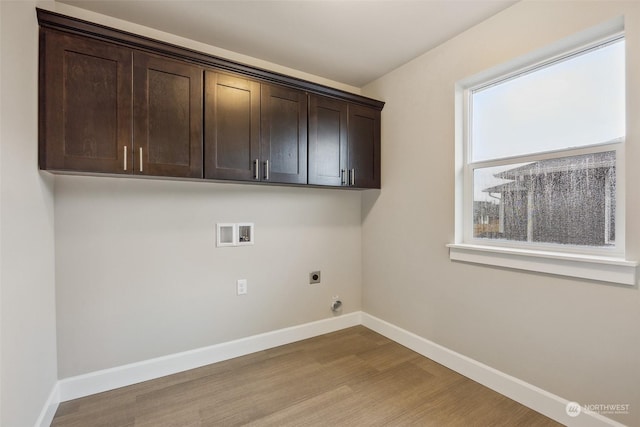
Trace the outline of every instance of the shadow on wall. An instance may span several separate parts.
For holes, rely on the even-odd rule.
[[[361,214],[361,218],[363,222],[367,217],[376,203],[380,195],[381,191],[380,189],[370,190],[363,191],[362,200]]]

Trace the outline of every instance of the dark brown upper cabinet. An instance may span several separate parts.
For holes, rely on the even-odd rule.
[[[350,104],[348,119],[348,175],[347,180],[350,186],[361,188],[381,188],[381,137],[380,132],[381,126],[380,111],[373,108]]]
[[[203,178],[203,141],[202,68],[188,64],[135,51],[134,56],[133,90],[134,119],[133,123],[134,135],[129,165],[134,174],[195,178]]]
[[[308,165],[309,169],[308,182],[314,185],[343,186],[347,184],[348,153],[347,148],[347,133],[348,103],[324,97],[312,95],[309,101],[309,156]]]
[[[301,91],[268,84],[261,84],[261,122],[260,161],[262,168],[260,179],[264,181],[278,183],[307,184],[307,94]]]
[[[380,188],[380,115],[384,102],[228,60],[79,19],[36,8],[40,31],[39,165],[41,169],[64,173],[118,174],[344,187],[357,188]]]
[[[202,69],[192,65],[150,55],[98,41],[64,34],[53,31],[46,31],[42,33],[44,65],[41,86],[44,90],[44,101],[42,105],[40,167],[49,170],[202,178]]]
[[[343,186],[359,188],[380,188],[380,115],[378,110],[324,97],[311,95],[309,106],[309,184],[335,186]]]
[[[307,180],[307,95],[301,91],[257,82],[249,79],[206,70],[205,77],[205,177],[211,179],[225,179],[243,181],[260,181],[277,183],[306,184]]]
[[[243,78],[209,71],[205,71],[205,177],[209,179],[223,179],[245,181],[260,180],[260,147],[260,84],[254,81]]]
[[[40,126],[40,168],[53,170],[110,173],[125,173],[126,156],[125,151],[131,145],[132,135],[132,50],[110,44],[47,30],[41,37]]]

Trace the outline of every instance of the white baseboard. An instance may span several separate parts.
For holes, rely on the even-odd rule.
[[[59,385],[58,381],[54,386],[39,416],[35,424],[35,427],[49,427],[52,422],[60,402]]]
[[[463,375],[495,391],[567,426],[594,427],[610,426],[624,427],[622,424],[596,413],[583,411],[576,417],[567,416],[566,408],[569,401],[523,381],[481,363],[433,342],[366,313],[362,313],[362,325],[414,351]]]
[[[174,354],[64,379],[59,381],[59,401],[62,402],[114,389],[192,369],[305,339],[361,324],[361,312],[356,312],[318,321],[286,328],[240,339],[206,347]]]
[[[343,329],[358,325],[362,325],[491,389],[567,426],[598,427],[608,426],[625,427],[619,423],[596,413],[583,411],[576,417],[569,417],[566,412],[566,406],[569,401],[442,346],[361,311],[332,318],[295,326],[211,346],[157,358],[60,380],[55,386],[37,422],[35,427],[49,427],[59,403],[188,370]]]

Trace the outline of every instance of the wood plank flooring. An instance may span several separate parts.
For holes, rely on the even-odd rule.
[[[190,427],[221,426],[512,426],[559,426],[556,422],[436,363],[362,326],[359,326],[177,374],[60,404],[52,425],[56,427],[82,427],[105,426],[113,427],[172,426]]]

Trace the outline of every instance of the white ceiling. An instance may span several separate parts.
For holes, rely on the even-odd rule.
[[[243,54],[354,86],[359,88],[515,3],[515,0],[279,0],[260,1],[238,0],[233,1],[153,0],[57,0],[62,2]]]

